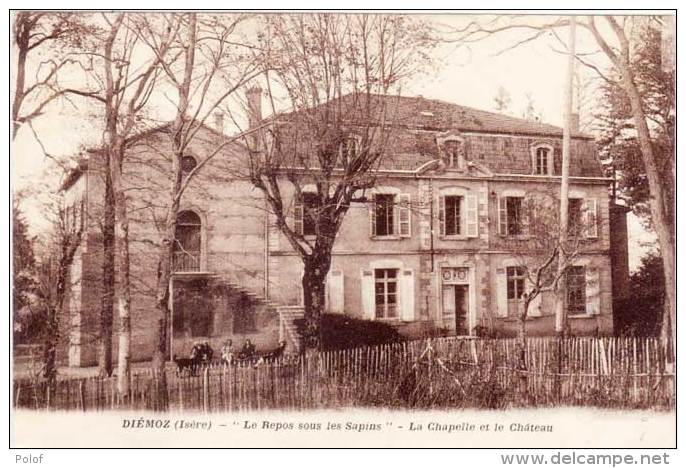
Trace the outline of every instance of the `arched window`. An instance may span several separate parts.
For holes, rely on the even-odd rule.
[[[201,247],[201,233],[202,223],[200,218],[194,211],[180,211],[177,217],[174,246],[174,271],[200,271]]]
[[[181,166],[182,174],[185,176],[189,174],[197,165],[197,162],[195,158],[191,156],[183,156],[181,160]]]

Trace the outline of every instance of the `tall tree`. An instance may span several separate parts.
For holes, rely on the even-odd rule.
[[[434,44],[427,25],[420,20],[400,15],[352,15],[308,14],[304,15],[276,15],[267,17],[261,45],[268,99],[273,112],[271,131],[262,133],[260,141],[251,153],[248,177],[263,194],[276,225],[303,262],[302,283],[306,323],[304,340],[307,347],[318,347],[320,343],[320,320],[324,307],[326,276],[330,268],[333,244],[344,217],[353,202],[364,201],[364,192],[374,186],[378,167],[384,155],[395,116],[395,100],[387,94],[398,89],[403,79],[419,71],[429,60],[428,51]],[[293,212],[301,209],[309,221],[311,233],[291,223]],[[275,103],[283,96],[293,111],[287,114],[278,114]],[[307,184],[315,188],[309,195],[310,203],[304,206],[304,195]],[[259,107],[259,100],[249,106],[254,111]]]
[[[675,338],[676,291],[675,232],[670,213],[674,211],[673,199],[669,193],[673,189],[676,179],[675,159],[671,150],[666,153],[673,155],[663,160],[660,155],[658,137],[663,131],[673,143],[675,109],[669,110],[671,116],[664,125],[653,121],[651,113],[653,92],[642,83],[641,74],[640,35],[641,28],[649,27],[660,30],[664,21],[661,17],[627,16],[618,17],[606,15],[598,17],[590,16],[576,18],[578,25],[585,35],[599,51],[581,52],[576,55],[577,61],[597,73],[603,80],[616,85],[616,89],[623,94],[628,105],[627,110],[643,166],[650,195],[647,200],[653,226],[657,236],[664,265],[667,312],[662,334]],[[506,31],[521,31],[523,35],[506,47],[500,53],[549,35],[567,47],[558,34],[558,29],[569,24],[568,18],[539,18],[529,17],[515,18],[502,16],[471,21],[463,27],[454,30],[450,40],[467,45]]]
[[[38,323],[20,315],[30,307],[32,294],[35,288],[35,267],[34,240],[28,233],[28,226],[20,207],[19,202],[20,198],[15,195],[12,207],[12,295],[13,323],[14,327],[21,326],[22,336],[27,337],[34,335],[36,330],[26,329],[27,324]]]
[[[168,29],[160,39],[158,54],[151,54],[142,40],[141,15],[136,13],[101,13],[93,50],[88,51],[88,68],[92,80],[99,85],[95,90],[89,90],[84,94],[100,103],[103,109],[102,157],[105,192],[102,217],[103,241],[103,291],[101,312],[99,365],[103,374],[110,374],[112,370],[111,338],[112,334],[115,275],[115,252],[118,263],[117,273],[118,291],[118,332],[119,344],[118,367],[118,392],[123,395],[128,395],[130,389],[131,293],[129,247],[129,223],[128,219],[126,189],[122,176],[122,172],[128,140],[138,128],[138,123],[146,105],[154,91],[160,71],[160,61],[166,54],[175,31]]]
[[[38,266],[36,292],[38,307],[43,318],[42,335],[43,358],[42,373],[49,385],[53,385],[57,376],[56,355],[61,332],[59,318],[64,309],[70,286],[71,268],[77,251],[81,244],[86,223],[84,205],[81,201],[70,207],[65,206],[61,198],[54,207],[56,212],[54,217],[48,255],[41,259]]]
[[[169,283],[171,279],[177,222],[182,196],[196,175],[227,145],[235,143],[237,139],[220,136],[212,141],[203,138],[204,144],[209,147],[206,156],[188,171],[184,171],[183,160],[190,145],[199,138],[211,115],[221,111],[222,105],[248,82],[258,74],[257,62],[245,52],[235,29],[245,18],[241,15],[216,15],[189,13],[166,15],[160,22],[146,21],[143,28],[145,41],[158,59],[175,97],[176,114],[168,132],[171,148],[170,185],[162,201],[165,210],[164,223],[161,229],[163,238],[159,246],[156,291],[157,324],[155,334],[154,367],[163,377],[167,343],[168,318],[170,313]],[[169,31],[175,31],[170,39],[169,52],[165,54],[164,36]]]

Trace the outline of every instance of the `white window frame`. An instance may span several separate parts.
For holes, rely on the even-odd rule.
[[[371,262],[360,271],[361,275],[360,285],[361,295],[362,310],[364,318],[368,320],[412,322],[416,320],[415,302],[416,288],[414,271],[411,266],[404,264],[401,260],[387,259],[379,259]],[[376,318],[376,282],[375,271],[380,269],[392,269],[397,271],[396,301],[397,312],[397,316],[393,318]]]
[[[394,268],[373,268],[374,280],[374,294],[375,316],[375,320],[398,320],[400,315],[400,302],[399,298],[400,292],[400,275],[402,274],[402,270]],[[378,316],[378,307],[379,305],[376,300],[377,295],[376,288],[378,284],[384,284],[383,299],[384,297],[383,310],[382,316]],[[391,305],[388,300],[391,295],[393,295],[396,301],[392,304],[394,307],[394,315],[389,317],[389,306]],[[389,284],[395,284],[395,291],[392,293],[389,292]],[[391,278],[392,277],[387,276],[390,271],[395,271],[395,276]],[[384,276],[380,278],[376,276],[378,272],[384,272]]]

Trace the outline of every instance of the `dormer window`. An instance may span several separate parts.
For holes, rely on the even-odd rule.
[[[181,162],[181,168],[183,176],[187,176],[197,165],[197,162],[195,158],[187,155],[182,157]]]
[[[536,151],[536,174],[541,175],[548,175],[548,170],[549,148],[539,147]]]
[[[533,174],[536,175],[553,175],[553,146],[546,144],[537,144],[531,147]]]
[[[359,150],[359,142],[357,137],[353,136],[348,136],[350,137],[345,138],[341,144],[341,148],[342,156],[349,160],[356,158]]]
[[[454,169],[463,170],[466,166],[463,143],[460,141],[455,140],[445,141],[443,146],[444,160],[446,167]]]

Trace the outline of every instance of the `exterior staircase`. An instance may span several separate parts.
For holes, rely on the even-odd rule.
[[[287,352],[299,354],[302,349],[302,338],[294,321],[304,318],[304,308],[301,306],[281,306],[277,308],[280,320],[280,339],[285,340],[287,344],[286,348]]]
[[[264,307],[265,309],[278,315],[279,319],[279,340],[285,340],[287,344],[286,349],[286,354],[299,354],[302,348],[302,338],[294,321],[304,318],[304,308],[301,306],[285,306],[266,299],[263,295],[254,292],[246,288],[232,280],[222,276],[217,276],[215,280],[228,287],[245,297],[253,304]]]

